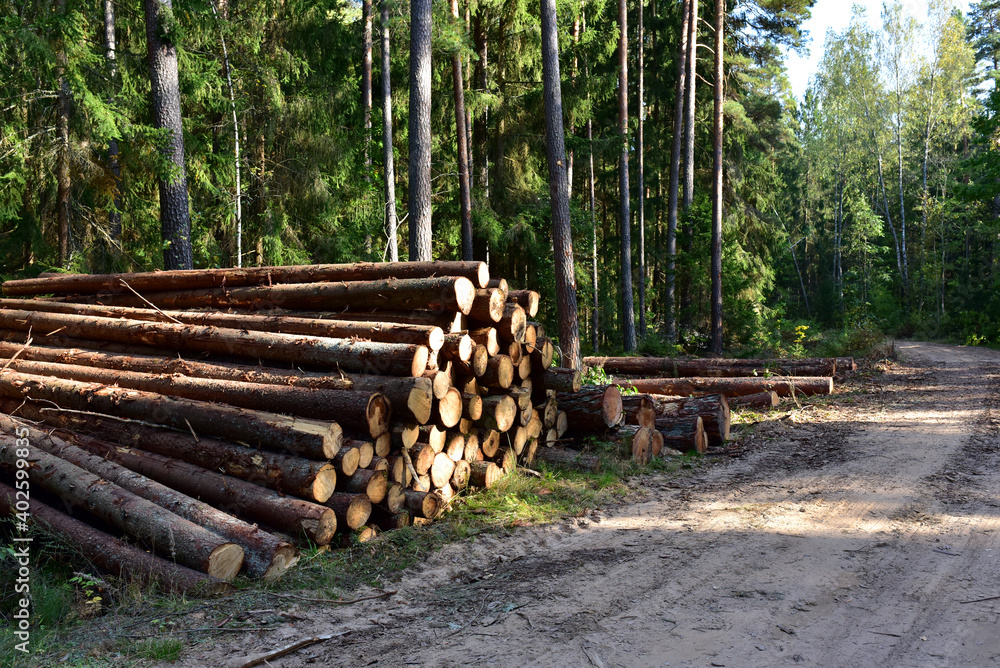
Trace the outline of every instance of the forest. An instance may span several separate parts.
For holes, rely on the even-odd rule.
[[[826,50],[802,101],[793,97],[783,62],[783,51],[807,48],[802,26],[815,0],[548,0],[354,1],[350,0],[56,0],[0,1],[0,180],[0,274],[7,279],[54,271],[93,272],[418,259],[485,259],[494,275],[543,294],[541,320],[566,341],[578,325],[582,351],[791,353],[821,331],[845,338],[867,332],[1000,345],[1000,73],[1000,0],[977,0],[965,14],[950,0],[930,0],[925,16],[911,16],[899,1],[884,3],[876,25],[856,6],[847,30],[811,37]]]

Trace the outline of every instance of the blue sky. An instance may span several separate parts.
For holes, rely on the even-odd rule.
[[[827,30],[843,31],[849,24],[852,13],[851,4],[857,4],[866,8],[868,20],[874,28],[881,26],[881,14],[882,0],[857,0],[853,3],[848,0],[818,0],[812,10],[812,17],[804,23],[804,29],[808,31],[807,43],[809,48],[808,53],[801,55],[790,53],[786,54],[786,66],[794,95],[801,100],[808,85],[810,77],[816,72],[823,55],[823,46]],[[927,14],[927,0],[903,0],[902,4],[910,14],[923,23]],[[954,0],[954,4],[964,12],[968,12],[969,0]]]

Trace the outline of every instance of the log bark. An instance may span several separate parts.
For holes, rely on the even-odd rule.
[[[620,390],[615,385],[586,387],[578,393],[559,393],[558,398],[558,408],[566,412],[569,419],[570,429],[574,432],[603,432],[618,425],[623,417],[622,399]]]
[[[53,534],[82,554],[90,564],[94,565],[102,572],[135,581],[144,586],[155,584],[170,592],[192,596],[216,596],[235,592],[234,587],[227,582],[159,557],[97,529],[78,519],[73,518],[33,498],[30,503],[31,521]],[[15,511],[15,490],[0,481],[0,516],[7,517]]]
[[[620,385],[634,387],[641,392],[652,394],[660,394],[678,396],[686,396],[696,394],[723,394],[727,396],[740,396],[766,391],[775,391],[781,396],[791,396],[792,392],[806,396],[831,394],[833,390],[833,379],[828,377],[795,377],[751,378],[687,378],[665,379],[646,379],[619,381]]]
[[[563,467],[582,469],[586,471],[596,472],[600,471],[601,467],[600,459],[595,456],[586,454],[567,448],[545,447],[539,447],[536,453],[537,459],[543,461]]]
[[[622,401],[626,424],[635,425],[651,429],[655,428],[655,423],[657,416],[656,405],[652,397],[648,395],[635,395],[631,396],[623,396]]]
[[[113,370],[77,365],[0,358],[0,365],[27,374],[109,385],[205,402],[217,402],[248,409],[274,412],[336,422],[352,428],[366,430],[375,438],[388,430],[391,405],[384,395],[362,391],[317,389],[289,386],[266,385],[236,381],[196,378],[182,376]]]
[[[388,476],[385,470],[379,471],[368,469],[358,469],[350,476],[345,476],[338,490],[343,492],[365,494],[373,504],[382,502],[388,493]]]
[[[493,486],[498,479],[502,476],[502,471],[496,464],[490,461],[476,461],[470,463],[470,472],[469,485],[474,487],[488,489]]]
[[[496,355],[489,358],[485,371],[477,376],[477,383],[483,386],[504,389],[509,388],[513,382],[515,371],[510,357],[506,355]]]
[[[206,437],[195,438],[189,431],[171,431],[132,422],[124,422],[99,415],[60,411],[35,402],[6,399],[0,399],[0,412],[19,416],[58,427],[86,433],[130,447],[142,446],[145,450],[169,457],[174,457],[209,470],[216,471],[278,491],[321,503],[334,491],[337,478],[336,469],[329,463],[260,450]]]
[[[349,372],[391,375],[420,376],[426,369],[430,349],[419,345],[367,342],[296,335],[170,323],[155,323],[132,320],[118,320],[69,314],[56,314],[7,309],[0,309],[0,328],[18,331],[53,331],[58,329],[66,336],[136,345],[155,346],[172,350],[216,353],[341,369]]]
[[[450,484],[454,490],[459,491],[463,490],[468,486],[471,475],[471,466],[469,462],[464,460],[457,462],[451,479]]]
[[[292,545],[228,514],[117,464],[106,460],[74,444],[91,438],[60,429],[47,433],[5,415],[0,415],[0,428],[9,433],[22,429],[27,429],[27,437],[32,445],[104,479],[185,519],[241,546],[244,551],[243,566],[251,577],[272,581],[277,579],[298,560],[297,551]],[[100,442],[105,446],[115,447],[105,441]]]
[[[524,342],[527,325],[527,318],[524,310],[520,305],[508,302],[504,306],[504,312],[502,318],[496,322],[495,327],[497,331],[499,340],[502,342],[508,343],[512,341],[520,343]]]
[[[485,288],[489,281],[489,270],[485,262],[438,262],[356,263],[333,265],[300,265],[269,267],[210,269],[179,271],[147,272],[126,274],[70,274],[31,279],[8,281],[3,284],[3,294],[9,296],[22,296],[42,294],[97,294],[105,291],[115,294],[125,291],[123,281],[139,292],[212,288],[328,281],[372,281],[392,279],[413,279],[446,276],[465,277],[479,288]]]
[[[500,351],[500,346],[496,329],[495,327],[480,327],[482,328],[471,329],[468,333],[475,343],[486,347],[489,356],[497,355]]]
[[[281,315],[262,315],[243,313],[197,312],[183,311],[162,311],[149,308],[110,306],[39,300],[0,299],[0,308],[107,318],[119,318],[152,322],[179,322],[185,324],[333,338],[350,338],[389,343],[407,343],[426,346],[432,351],[440,349],[444,342],[444,332],[440,326],[403,323],[353,321],[324,319],[325,314],[315,314],[320,317],[301,317]]]
[[[579,392],[582,388],[582,375],[580,371],[573,369],[540,367],[533,377],[536,381],[532,388],[539,393],[548,390],[554,390],[560,392],[572,393]]]
[[[857,365],[853,357],[837,357],[836,360],[836,372],[842,374],[857,371]]]
[[[319,545],[329,544],[337,527],[336,518],[330,510],[317,503],[285,496],[255,484],[164,456],[138,449],[104,445],[92,438],[78,443],[85,449],[155,480],[192,497],[201,499],[238,517],[284,530],[292,534],[303,535]]]
[[[475,343],[468,335],[459,332],[450,334],[444,337],[444,341],[442,346],[440,346],[439,357],[448,360],[455,360],[463,362],[468,362],[471,360]]]
[[[763,375],[768,372],[776,374],[798,376],[834,376],[837,367],[835,358],[789,359],[686,359],[639,357],[585,357],[584,364],[591,367],[603,367],[608,374],[648,377],[740,377]]]
[[[242,548],[191,522],[98,476],[29,444],[19,448],[13,431],[0,434],[0,461],[12,470],[20,459],[27,461],[29,478],[32,484],[51,492],[70,504],[76,505],[178,563],[226,581],[232,580],[240,569],[244,557]]]
[[[403,510],[392,512],[380,506],[373,507],[372,520],[374,524],[384,531],[388,531],[398,529],[405,528],[411,525],[411,516],[407,511]]]
[[[475,299],[470,310],[467,314],[471,320],[492,323],[496,323],[500,322],[504,315],[505,297],[501,290],[494,288],[481,289],[476,291]]]
[[[410,324],[440,327],[444,333],[455,333],[466,329],[466,316],[460,312],[419,310],[399,311],[372,310],[363,311],[357,311],[304,313],[296,313],[302,317],[313,317],[326,319],[359,322],[390,323]]]
[[[738,397],[734,397],[728,400],[729,404],[731,408],[761,408],[768,409],[773,408],[779,405],[780,399],[777,393],[773,391],[766,391]]]
[[[698,416],[702,418],[710,446],[722,445],[730,436],[731,414],[728,401],[724,395],[713,394],[680,399],[658,395],[647,395],[656,405],[656,428],[666,428],[672,421]]]
[[[703,455],[708,449],[708,440],[701,417],[692,417],[688,416],[673,421],[662,426],[658,423],[657,430],[663,437],[663,446],[675,449],[681,452],[696,452]]]
[[[432,492],[419,491],[413,490],[405,490],[405,504],[408,511],[417,517],[422,517],[428,519],[433,519],[438,516],[442,508],[441,498]]]
[[[524,310],[527,316],[532,318],[536,316],[539,308],[540,296],[537,292],[530,290],[513,290],[508,293],[506,301],[515,303],[521,306]]]
[[[483,416],[480,423],[488,429],[500,432],[506,432],[512,428],[519,413],[516,401],[511,396],[504,394],[483,396]]]
[[[244,441],[314,459],[329,459],[335,455],[342,442],[342,431],[336,423],[308,420],[224,405],[170,397],[142,391],[110,387],[98,384],[21,374],[7,370],[0,373],[0,395],[8,398],[46,400],[63,407],[131,418],[239,441]]]
[[[345,493],[337,492],[324,504],[335,512],[337,518],[338,526],[356,529],[366,524],[371,514],[372,504],[365,493]]]

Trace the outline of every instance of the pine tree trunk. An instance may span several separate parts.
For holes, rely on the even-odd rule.
[[[361,89],[364,135],[363,139],[364,145],[364,162],[366,169],[365,179],[370,179],[370,171],[372,160],[370,151],[371,141],[371,122],[373,78],[372,74],[373,28],[372,0],[362,0],[363,47],[362,62],[362,76]]]
[[[599,349],[599,327],[600,313],[598,267],[598,247],[595,186],[594,154],[593,149],[592,119],[587,120],[587,135],[589,150],[589,199],[592,237],[591,242],[591,275],[593,291],[593,298],[591,320],[591,328],[592,350],[596,353]]]
[[[67,54],[66,35],[61,33],[57,61],[57,70],[59,81],[57,126],[58,140],[57,175],[57,208],[59,264],[64,267],[70,258],[70,192],[71,188],[69,124],[71,111],[71,93],[67,78]],[[60,15],[66,15],[66,0],[59,0],[58,7]]]
[[[452,66],[456,125],[457,155],[459,178],[460,219],[462,250],[462,259],[466,261],[473,261],[473,251],[470,178],[468,156],[465,104],[464,99],[464,83],[460,53],[456,51],[452,57]],[[451,9],[453,17],[459,19],[458,0],[451,0]]]
[[[181,105],[177,65],[177,51],[169,31],[173,28],[161,19],[165,16],[173,17],[172,0],[144,0],[146,30],[150,73],[154,128],[168,130],[169,141],[165,145],[163,157],[169,163],[172,174],[161,173],[159,180],[161,230],[164,244],[164,268],[169,270],[178,269],[189,269],[193,268],[190,218],[185,165]]]
[[[475,156],[476,186],[480,199],[480,206],[485,206],[490,200],[488,155],[487,148],[487,125],[488,111],[484,108],[473,120],[472,139]],[[473,21],[473,39],[477,57],[473,76],[474,84],[481,95],[488,91],[487,69],[488,53],[488,41],[485,24],[485,7],[478,3]],[[486,243],[477,241],[475,251],[478,260],[486,260],[487,248]]]
[[[108,151],[108,168],[113,178],[114,188],[111,205],[108,215],[111,238],[116,241],[121,240],[122,224],[122,216],[121,171],[119,161],[119,148],[117,139],[113,138],[109,140]],[[112,85],[117,87],[118,83],[116,52],[116,42],[115,29],[116,25],[113,0],[104,0],[104,23],[106,54],[105,55],[108,67],[108,77]]]
[[[556,295],[561,344],[563,349],[562,366],[572,368],[580,368],[579,331],[571,223],[569,208],[568,185],[565,168],[565,146],[555,0],[542,0],[541,11],[542,36],[543,92],[545,101],[546,145],[547,150],[556,280]]]
[[[722,301],[722,233],[723,209],[723,111],[725,82],[723,67],[725,7],[725,0],[716,0],[715,48],[714,71],[713,150],[713,187],[712,198],[713,202],[711,268],[712,301],[711,308],[711,349],[716,355],[721,355],[723,346]]]
[[[638,254],[637,269],[639,285],[638,290],[638,339],[644,338],[646,331],[646,275],[645,252],[645,168],[644,153],[645,149],[644,126],[645,115],[644,96],[644,13],[643,0],[638,0],[637,14],[638,18],[637,34],[638,86],[638,118],[636,151],[637,157],[637,214],[639,235],[637,252]]]
[[[699,17],[699,0],[692,0],[689,21],[689,33],[687,53],[687,67],[686,84],[687,92],[685,108],[684,147],[684,176],[683,207],[686,219],[684,226],[684,253],[690,257],[694,249],[694,237],[693,222],[689,216],[694,196],[694,180],[695,160],[694,155],[698,41]],[[692,276],[686,275],[681,285],[680,311],[684,324],[689,324],[692,301]]]
[[[235,182],[234,213],[236,232],[236,248],[235,267],[242,267],[242,243],[243,239],[242,220],[242,201],[239,124],[236,107],[234,87],[232,80],[228,51],[222,30],[220,25],[220,38],[223,55],[223,67],[226,78],[233,124],[234,144],[234,164]],[[215,5],[215,0],[211,0],[212,10],[218,23],[219,17]]]
[[[628,41],[627,0],[618,0],[618,22],[619,26],[618,65],[619,72],[618,91],[618,129],[622,144],[620,156],[619,187],[620,204],[619,215],[620,255],[620,271],[622,315],[623,349],[627,352],[635,351],[636,347],[635,317],[633,303],[631,241],[631,220],[630,197],[628,124]]]
[[[680,184],[681,148],[684,141],[684,118],[687,66],[692,0],[684,0],[677,60],[677,82],[675,96],[668,193],[668,218],[666,248],[667,256],[666,260],[664,300],[667,342],[672,343],[677,342],[677,313],[675,300],[676,286],[676,266],[679,188]]]
[[[383,109],[383,148],[384,156],[386,211],[385,220],[385,231],[388,241],[388,262],[398,262],[398,243],[395,186],[395,168],[394,163],[391,73],[389,14],[388,0],[382,0],[381,13],[382,43],[382,70],[381,74]]]
[[[431,201],[431,70],[432,6],[431,0],[410,0],[410,84],[409,119],[409,260],[431,261],[432,222]]]

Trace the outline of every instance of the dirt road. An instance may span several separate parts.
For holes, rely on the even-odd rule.
[[[274,636],[235,640],[181,660],[186,666],[235,665],[252,655],[317,633],[349,633],[271,663],[275,666],[459,666],[765,666],[794,665],[831,667],[994,666],[1000,658],[1000,352],[908,342],[897,346],[902,358],[865,397],[847,397],[828,408],[808,407],[779,420],[760,424],[747,438],[746,454],[672,481],[654,477],[635,482],[649,489],[647,501],[554,526],[519,530],[509,537],[450,546],[404,577],[394,598],[332,611],[321,621],[299,623]]]

